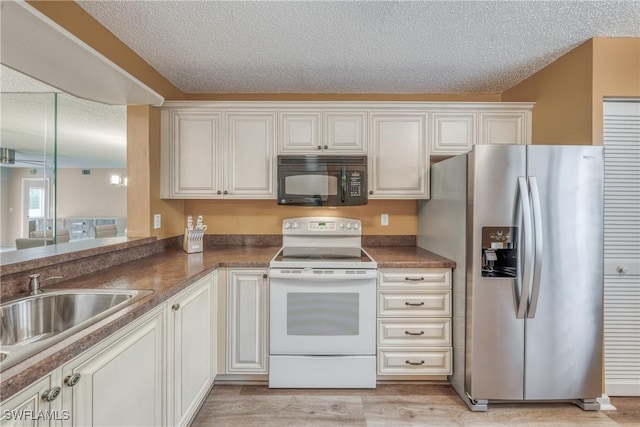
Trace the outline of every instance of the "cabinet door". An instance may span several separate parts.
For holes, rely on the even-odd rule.
[[[213,381],[214,351],[213,343],[215,335],[213,327],[213,290],[212,275],[201,280],[186,291],[171,300],[170,305],[172,311],[173,337],[173,426],[187,425],[198,409],[200,403],[206,396]]]
[[[63,367],[63,376],[66,384],[63,388],[63,407],[71,412],[71,420],[64,425],[83,426],[154,426],[165,425],[165,387],[164,324],[165,310],[155,310],[153,315],[145,321],[127,329],[124,335],[119,334],[117,339],[108,341],[108,345],[99,345]],[[79,374],[79,382],[71,381],[71,377],[77,379]]]
[[[431,152],[432,155],[454,155],[467,152],[471,149],[476,139],[476,113],[472,112],[433,112],[431,115],[431,132],[432,137]]]
[[[69,418],[69,413],[60,411],[56,405],[61,400],[59,395],[61,387],[57,386],[57,382],[52,379],[52,375],[47,375],[24,389],[12,397],[1,404],[2,412],[0,415],[0,425],[9,427],[46,426],[51,426],[55,425],[55,419]]]
[[[267,332],[268,328],[268,287],[266,270],[237,270],[229,269],[227,279],[227,373],[267,374],[268,370],[267,364],[268,352]]]
[[[367,151],[365,142],[366,134],[366,113],[363,111],[327,111],[325,114],[324,126],[325,142],[323,146],[326,154],[341,154],[366,155]]]
[[[227,137],[225,147],[225,198],[262,199],[271,199],[276,197],[275,192],[275,112],[230,112],[226,114]]]
[[[321,113],[317,111],[279,111],[278,152],[282,154],[317,154],[321,152],[323,148],[322,144],[321,125]]]
[[[480,113],[480,131],[479,144],[529,144],[531,139],[529,122],[530,112],[504,112],[502,113]]]
[[[171,196],[185,198],[221,198],[221,142],[221,116],[220,112],[202,111],[179,111],[171,111],[171,127],[170,131],[172,160],[171,165]]]
[[[379,113],[371,113],[370,119],[371,131],[371,141],[369,161],[369,185],[371,198],[392,199],[413,199],[428,198],[428,157],[426,139],[426,113],[409,112]]]

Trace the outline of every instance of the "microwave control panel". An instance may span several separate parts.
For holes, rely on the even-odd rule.
[[[361,172],[350,172],[348,179],[348,189],[350,197],[361,197],[364,192],[363,186],[364,174]]]

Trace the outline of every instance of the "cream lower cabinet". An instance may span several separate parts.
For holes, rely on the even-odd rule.
[[[62,423],[67,426],[157,426],[166,424],[166,370],[165,311],[163,306],[154,310],[135,323],[107,339],[67,364],[62,369],[63,384],[62,389],[62,409],[70,414],[70,418]]]
[[[210,274],[171,299],[167,304],[169,309],[169,334],[170,346],[169,356],[170,378],[169,401],[172,405],[170,415],[171,425],[178,426],[189,425],[196,414],[200,404],[206,397],[213,383],[215,376],[216,359],[215,354],[216,328],[214,312],[215,303],[214,280],[214,275]]]
[[[64,418],[70,416],[68,412],[62,412],[61,407],[61,389],[58,378],[59,372],[55,371],[32,384],[1,404],[0,425],[8,427],[25,427],[30,426],[34,427],[55,426]]]
[[[378,282],[377,357],[379,379],[417,378],[450,375],[451,371],[452,350],[451,325],[451,269],[380,269]]]
[[[429,197],[429,188],[428,184],[429,170],[427,138],[427,116],[425,112],[395,110],[371,112],[369,116],[370,129],[369,162],[369,199],[424,199]]]
[[[266,269],[228,269],[227,274],[227,311],[226,368],[227,374],[268,374],[268,277]]]

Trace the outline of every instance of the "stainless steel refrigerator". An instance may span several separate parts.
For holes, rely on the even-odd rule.
[[[603,148],[593,146],[479,145],[470,152],[431,165],[431,199],[419,204],[418,245],[456,261],[453,277],[453,331],[454,353],[452,385],[473,411],[485,411],[489,402],[570,400],[587,409],[599,409],[596,399],[602,395],[603,291]]]

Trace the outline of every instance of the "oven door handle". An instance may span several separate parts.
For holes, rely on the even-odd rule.
[[[269,275],[269,277],[272,283],[273,279],[299,281],[307,282],[314,281],[327,281],[346,280],[350,281],[361,280],[369,280],[377,278],[377,270],[323,270],[287,269],[277,270],[271,269]],[[288,271],[283,273],[282,270]]]

